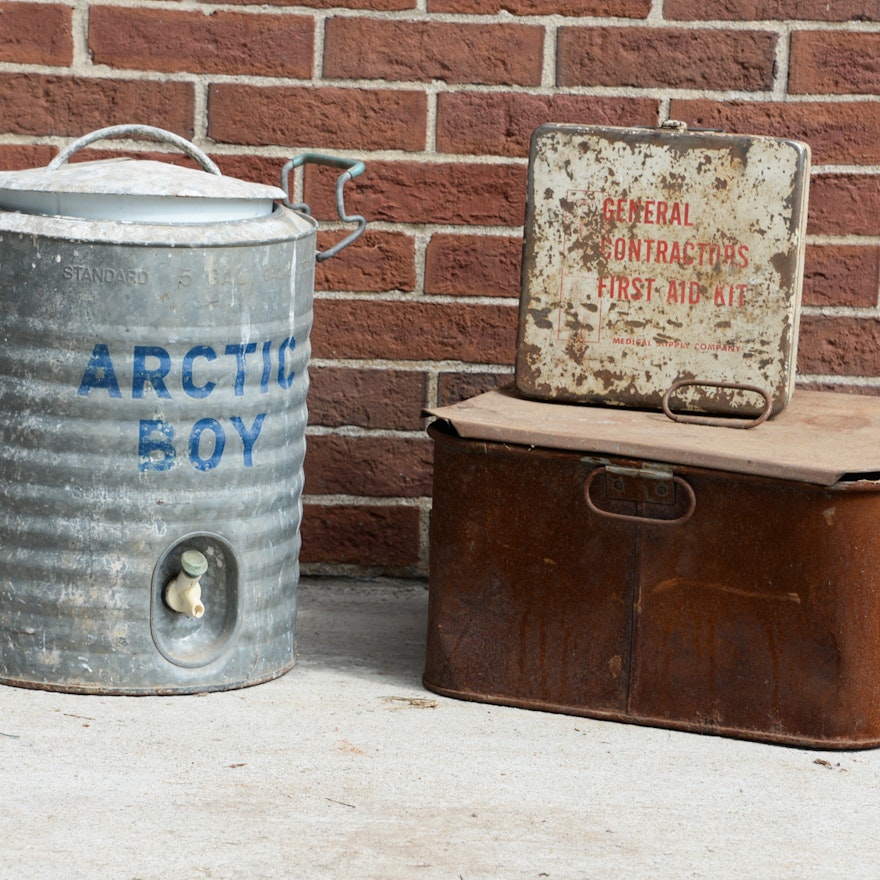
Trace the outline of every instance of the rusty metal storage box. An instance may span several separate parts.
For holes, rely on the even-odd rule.
[[[807,145],[790,140],[674,128],[616,128],[553,124],[535,130],[531,147],[516,377],[519,391],[537,399],[659,408],[662,395],[678,381],[690,383],[675,394],[677,404],[706,412],[753,414],[765,406],[756,394],[728,387],[745,385],[760,389],[773,412],[783,409],[792,394],[802,279],[810,153]]]
[[[521,400],[513,393],[493,392],[462,404],[432,411],[441,418],[430,427],[435,455],[427,657],[424,682],[430,690],[453,697],[811,747],[856,748],[880,744],[880,400],[802,391],[779,417],[749,432],[673,423],[658,413],[564,406]]]

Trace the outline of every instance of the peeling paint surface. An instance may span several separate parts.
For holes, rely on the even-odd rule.
[[[769,392],[775,413],[785,406],[793,390],[802,277],[810,148],[795,141],[683,130],[600,128],[549,124],[537,130],[532,140],[517,361],[517,385],[524,394],[542,399],[659,408],[663,393],[679,379],[757,386]],[[755,393],[693,385],[676,397],[676,404],[696,411],[755,415],[765,406]]]

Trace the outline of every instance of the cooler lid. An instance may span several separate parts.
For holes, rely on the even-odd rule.
[[[278,187],[250,183],[234,178],[158,161],[116,158],[65,165],[55,170],[44,168],[0,173],[0,209],[27,213],[101,220],[159,223],[209,223],[249,219],[271,214],[275,199],[284,199],[284,192]]]
[[[829,392],[799,391],[785,410],[759,426],[746,430],[674,422],[662,413],[543,402],[526,399],[512,388],[492,391],[454,405],[429,409],[428,414],[450,422],[460,436],[465,438],[592,453],[601,453],[825,485],[848,479],[875,479],[880,469],[880,398]]]
[[[195,145],[170,132],[150,126],[122,125],[98,130],[80,138],[69,145],[44,168],[0,172],[0,210],[82,219],[148,223],[213,223],[252,219],[272,214],[275,200],[287,198],[285,192],[278,187],[252,183],[222,175],[214,162]],[[179,148],[197,162],[203,170],[150,160],[137,160],[126,157],[69,164],[65,164],[74,153],[97,140],[116,137],[152,138]]]

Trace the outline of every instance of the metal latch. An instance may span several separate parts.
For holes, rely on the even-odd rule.
[[[610,465],[605,468],[606,476],[606,493],[608,498],[655,504],[672,505],[675,500],[675,486],[671,468],[654,465],[647,465],[643,467],[623,467]]]
[[[661,525],[679,525],[687,521],[695,510],[696,498],[692,487],[682,478],[674,474],[671,468],[652,464],[639,467],[626,467],[611,465],[597,467],[588,475],[584,488],[585,499],[588,507],[593,513],[610,518],[636,522],[641,524],[650,523]],[[599,507],[594,499],[592,489],[596,483],[596,498],[606,503],[608,507]],[[627,502],[630,509],[634,508],[636,512],[622,512],[627,508],[621,504]],[[599,485],[599,477],[604,477],[604,494]],[[668,515],[657,515],[662,511]]]

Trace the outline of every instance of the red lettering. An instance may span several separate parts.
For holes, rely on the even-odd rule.
[[[602,202],[602,218],[609,223],[640,223],[648,225],[693,226],[690,215],[690,205],[686,202],[671,202],[655,199],[632,199],[607,197]]]
[[[628,258],[633,261],[641,261],[642,239],[631,239],[629,242],[629,251]]]
[[[716,285],[714,295],[714,305],[719,306],[737,307],[742,308],[745,303],[745,293],[748,288],[747,284],[730,284],[725,287],[725,285]]]
[[[640,300],[644,295],[645,301],[650,302],[652,297],[654,278],[650,278],[644,279],[639,277],[631,278],[633,292],[630,298],[633,300]]]

